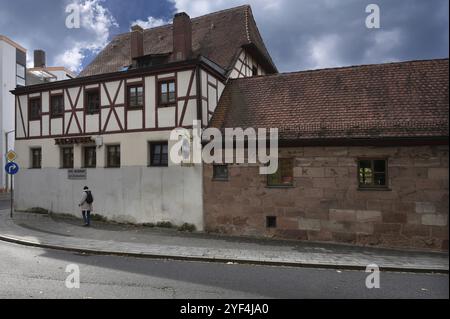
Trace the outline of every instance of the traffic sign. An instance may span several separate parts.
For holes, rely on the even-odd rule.
[[[10,175],[14,175],[18,173],[19,169],[20,169],[18,164],[13,162],[10,162],[6,164],[5,169],[6,173]]]
[[[17,159],[17,154],[13,151],[11,150],[7,152],[6,157],[9,162],[12,162]]]

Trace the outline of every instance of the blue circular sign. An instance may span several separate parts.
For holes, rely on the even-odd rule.
[[[19,169],[20,169],[18,164],[13,162],[10,162],[6,164],[5,169],[6,173],[10,175],[14,175],[18,173]]]

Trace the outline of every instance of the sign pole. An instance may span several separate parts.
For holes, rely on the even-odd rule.
[[[11,175],[11,179],[10,177],[11,183],[11,207],[10,216],[11,220],[13,218],[14,204],[14,175]]]
[[[19,166],[17,163],[13,162],[17,157],[16,153],[13,151],[9,151],[8,154],[7,159],[10,161],[6,164],[5,169],[6,173],[11,176],[11,193],[11,199],[10,197],[11,205],[10,218],[13,218],[14,206],[14,175],[18,173],[19,171]]]

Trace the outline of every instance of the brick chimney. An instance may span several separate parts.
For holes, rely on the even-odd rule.
[[[192,26],[190,17],[184,12],[175,15],[173,22],[173,54],[174,60],[178,61],[185,60],[190,58],[192,53]]]
[[[143,43],[144,39],[143,37],[144,29],[138,25],[134,25],[131,29],[131,58],[134,59],[141,57],[144,55],[144,47]]]
[[[34,50],[34,67],[37,68],[45,68],[46,66],[46,55],[45,51],[41,50]]]

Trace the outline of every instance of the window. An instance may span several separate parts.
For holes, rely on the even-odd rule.
[[[160,82],[159,87],[159,106],[167,106],[172,105],[176,103],[176,95],[175,82],[176,81],[173,80],[169,81]]]
[[[120,145],[110,145],[108,146],[107,147],[107,167],[110,168],[119,168],[121,165]]]
[[[150,143],[150,166],[168,166],[168,143]]]
[[[268,179],[267,182],[268,186],[282,187],[286,187],[293,186],[293,159],[279,159],[277,172],[271,175],[268,175]]]
[[[31,168],[34,169],[40,169],[42,165],[41,163],[42,161],[42,153],[41,148],[32,148],[31,151]]]
[[[258,74],[258,68],[255,64],[254,66],[253,64],[252,71],[253,76],[257,76]]]
[[[26,71],[25,66],[24,66],[20,64],[16,64],[16,85],[19,86],[25,86],[26,84]]]
[[[266,216],[266,228],[276,228],[277,226],[277,218],[274,216]]]
[[[65,147],[61,149],[62,155],[62,168],[67,169],[73,168],[74,166],[74,160],[73,147]]]
[[[59,117],[63,116],[64,112],[64,99],[63,95],[53,95],[55,96],[51,96],[51,116],[54,117]]]
[[[87,168],[95,168],[96,166],[96,148],[95,146],[91,146],[89,147],[85,147],[84,150],[84,167]]]
[[[359,188],[387,188],[387,161],[384,159],[364,159],[358,161]]]
[[[213,180],[218,180],[227,181],[228,179],[228,166],[226,165],[214,165],[213,168]]]
[[[99,112],[100,106],[100,94],[99,89],[91,89],[86,91],[85,97],[86,103],[86,112],[90,114]]]
[[[39,98],[31,98],[29,101],[29,114],[30,112],[29,118],[31,121],[36,120],[40,120],[41,112],[41,99]]]
[[[139,85],[140,86],[130,86],[128,87],[127,96],[127,104],[129,108],[142,108],[144,104],[143,97],[143,86]]]

